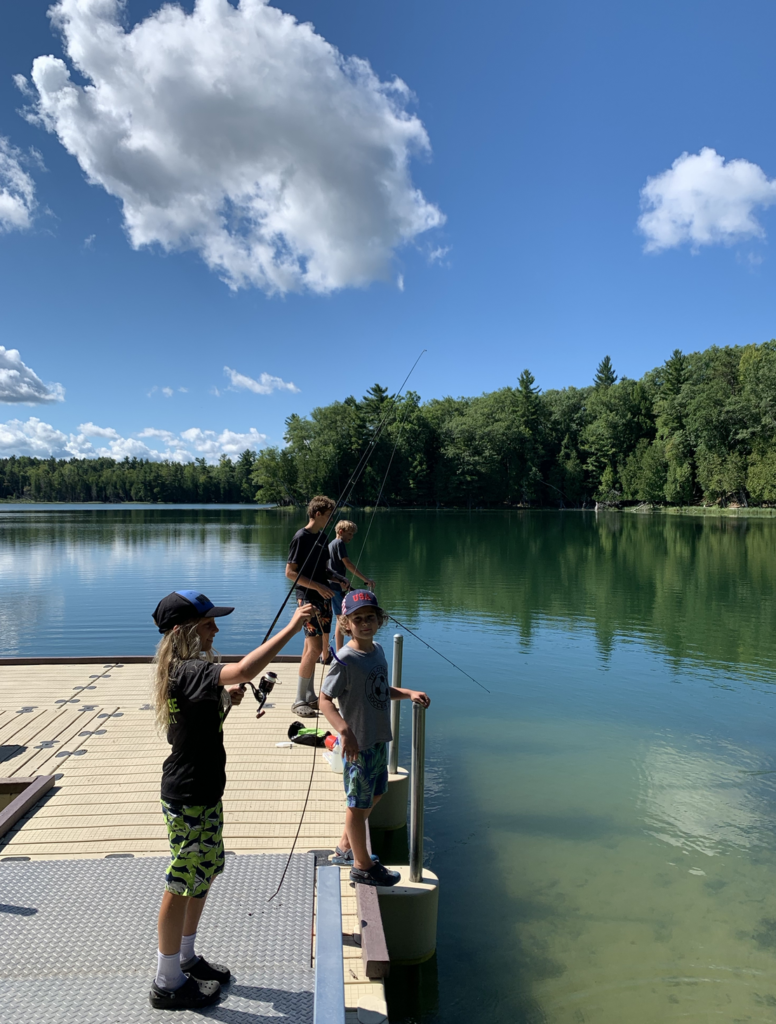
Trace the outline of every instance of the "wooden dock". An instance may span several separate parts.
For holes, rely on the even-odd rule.
[[[0,776],[9,779],[45,775],[56,775],[55,786],[0,839],[0,858],[43,860],[102,858],[112,855],[160,856],[168,849],[159,803],[160,766],[170,748],[155,730],[149,694],[150,665],[106,662],[101,663],[0,665]],[[285,662],[273,665],[279,680],[261,720],[255,718],[256,704],[248,690],[242,704],[232,710],[224,725],[228,781],[224,798],[226,851],[241,853],[288,853],[299,823],[311,772],[314,780],[296,851],[333,850],[341,834],[344,816],[342,781],[312,747],[276,747],[287,738],[297,677],[297,664]],[[367,979],[360,949],[351,936],[359,929],[355,892],[344,870],[342,880],[345,991],[349,1021],[355,1021],[358,1003],[372,1007],[374,1022],[385,1012],[383,983]]]

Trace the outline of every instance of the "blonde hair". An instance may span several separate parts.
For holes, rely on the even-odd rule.
[[[170,681],[184,661],[199,660],[210,662],[220,661],[220,655],[213,649],[204,653],[201,649],[201,639],[196,629],[201,619],[192,622],[175,627],[164,634],[158,644],[153,661],[154,671],[152,683],[152,700],[156,725],[160,732],[166,732],[169,725],[169,710],[168,701]]]
[[[344,634],[350,636],[350,627],[349,616],[343,614],[337,617],[338,623]],[[374,608],[374,606],[367,606],[375,612],[378,620],[378,628],[382,627],[389,619],[388,615],[381,608]]]
[[[351,532],[355,534],[358,528],[356,524],[351,521],[345,520],[339,520],[335,527],[335,533],[338,535],[344,532]]]

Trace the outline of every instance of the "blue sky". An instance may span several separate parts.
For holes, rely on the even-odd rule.
[[[673,351],[765,341],[773,335],[773,254],[776,159],[769,124],[775,9],[766,2],[536,3],[342,0],[285,3],[277,8],[316,30],[269,17],[258,1],[201,0],[159,19],[159,4],[130,0],[111,29],[112,0],[62,0],[58,29],[46,18],[47,2],[4,4],[0,48],[0,345],[19,354],[0,358],[0,453],[217,455],[257,443],[281,443],[285,418],[380,383],[396,388],[422,348],[428,349],[410,384],[425,398],[478,393],[512,383],[527,366],[543,388],[586,384],[607,352],[619,373],[638,377]]]

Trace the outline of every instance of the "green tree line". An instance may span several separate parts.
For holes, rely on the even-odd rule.
[[[522,371],[515,385],[475,397],[433,399],[425,402],[412,390],[399,398],[377,383],[359,400],[352,396],[286,420],[285,446],[245,452],[234,462],[225,455],[216,466],[201,459],[185,464],[128,459],[118,462],[107,458],[62,460],[14,457],[0,461],[0,497],[55,501],[245,502],[300,505],[315,493],[341,494],[365,451],[370,459],[348,497],[352,505],[495,507],[583,507],[595,502],[637,501],[667,505],[718,504],[776,504],[776,340],[759,345],[715,347],[687,355],[677,349],[665,363],[636,380],[618,377],[608,355],[600,362],[589,387],[540,390],[529,370]]]
[[[209,465],[203,458],[184,464],[173,462],[157,462],[129,458],[119,461],[109,458],[59,460],[34,458],[23,456],[0,460],[0,498],[69,502],[136,502],[225,503],[253,502],[256,489],[252,479],[257,459],[256,453],[247,450],[235,461],[224,455],[216,465]]]
[[[351,503],[400,505],[580,507],[595,502],[639,501],[654,504],[685,505],[697,503],[771,504],[776,501],[776,340],[759,345],[716,347],[687,355],[676,349],[668,360],[639,379],[618,378],[608,355],[601,361],[589,386],[540,391],[530,370],[523,370],[516,384],[473,398],[445,398],[422,402],[414,391],[397,398],[377,384],[359,401],[352,397],[313,410],[309,417],[291,416],[286,422],[285,446],[261,450],[254,472],[258,501],[297,505],[314,493],[340,494],[367,443],[375,444],[369,465],[351,493]]]

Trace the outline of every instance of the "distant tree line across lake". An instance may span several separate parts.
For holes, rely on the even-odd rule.
[[[53,501],[257,502],[300,505],[316,492],[339,496],[369,445],[373,446],[368,464],[350,493],[351,505],[494,507],[517,506],[579,507],[591,502],[641,501],[651,504],[688,505],[699,503],[776,504],[776,339],[759,345],[715,347],[687,355],[677,349],[663,365],[637,379],[618,378],[608,355],[601,361],[589,387],[540,391],[530,370],[522,371],[516,384],[472,398],[422,400],[414,391],[397,398],[376,383],[361,400],[351,397],[286,420],[285,447],[271,447],[208,465],[203,458],[187,464],[124,459],[53,460],[18,457],[0,460],[0,497]]]

